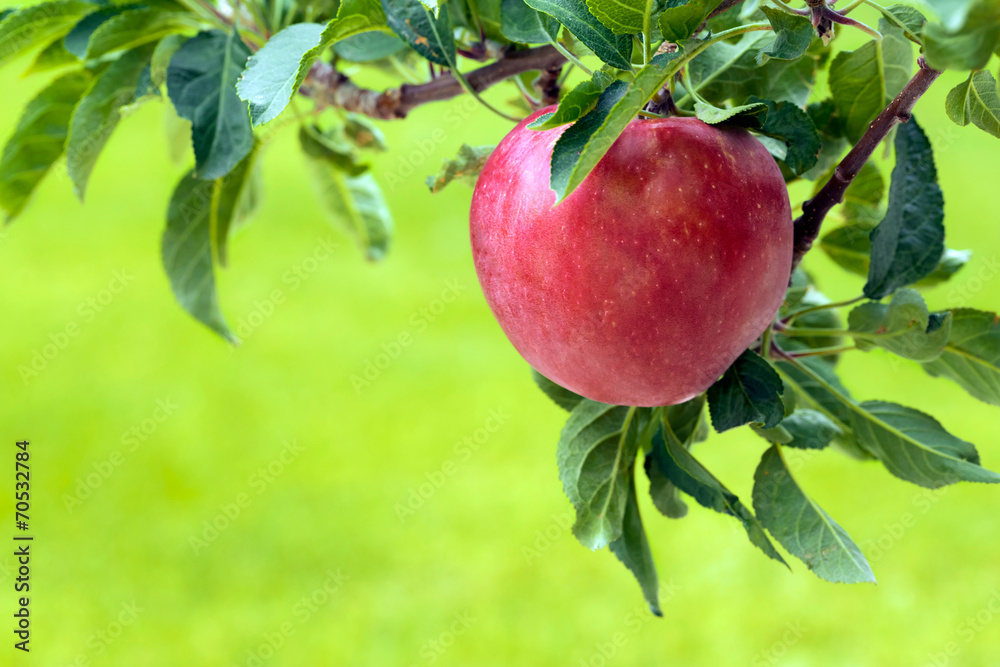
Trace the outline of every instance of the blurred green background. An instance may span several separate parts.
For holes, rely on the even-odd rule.
[[[231,244],[230,268],[219,276],[222,308],[245,341],[236,351],[186,315],[174,301],[158,257],[167,200],[188,163],[170,162],[161,102],[149,103],[123,122],[98,161],[85,206],[76,201],[62,165],[49,175],[25,214],[0,233],[0,430],[4,455],[12,460],[14,439],[30,439],[33,489],[32,654],[12,649],[14,558],[0,554],[3,665],[247,666],[354,665],[995,665],[1000,647],[1000,605],[998,489],[966,483],[932,494],[891,477],[880,464],[861,464],[831,451],[798,457],[799,481],[864,546],[879,580],[878,586],[841,586],[820,581],[794,560],[792,574],[753,549],[733,520],[696,507],[680,522],[663,518],[642,498],[645,521],[666,593],[661,620],[646,613],[636,582],[609,552],[588,553],[565,528],[570,508],[557,477],[554,446],[566,415],[534,388],[526,365],[502,336],[478,289],[466,237],[470,189],[459,184],[431,197],[422,180],[462,144],[496,143],[511,126],[466,102],[420,107],[407,122],[384,123],[393,150],[374,159],[399,228],[389,258],[372,266],[328,223],[316,200],[291,127],[277,135],[264,156],[265,199],[257,217]],[[943,97],[961,76],[947,74],[917,106],[916,114],[934,142],[946,204],[949,246],[975,249],[973,260],[951,283],[926,292],[930,306],[1000,307],[999,142],[974,128],[957,128],[944,116]],[[952,433],[978,444],[985,466],[1000,469],[999,412],[911,365],[876,352],[850,354],[841,364],[847,386],[861,399],[882,398],[933,412]],[[746,500],[764,442],[744,429],[699,445],[698,456]],[[9,137],[21,109],[46,77],[20,78],[26,60],[0,71],[0,137]],[[851,298],[863,285],[814,251],[805,262],[831,298]],[[23,380],[17,369],[73,323],[80,330],[38,376]],[[403,333],[409,341],[367,387],[351,382]],[[0,518],[13,534],[12,477],[5,474]],[[118,294],[106,290],[118,271],[132,277]],[[89,497],[66,506],[90,475]]]

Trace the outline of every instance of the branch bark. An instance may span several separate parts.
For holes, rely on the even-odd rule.
[[[461,84],[450,72],[426,83],[417,85],[405,84],[397,88],[379,91],[359,87],[331,64],[317,61],[312,67],[302,87],[300,92],[317,100],[321,104],[338,107],[379,119],[402,119],[413,109],[423,104],[450,99],[465,92]],[[530,71],[539,70],[546,72],[562,65],[566,58],[550,45],[535,48],[509,52],[495,62],[467,73],[465,77],[472,89],[480,92],[508,78]]]
[[[897,96],[872,122],[864,134],[838,165],[831,177],[815,196],[802,205],[802,214],[794,222],[794,239],[793,270],[812,246],[819,233],[823,220],[831,208],[842,201],[845,191],[878,146],[896,124],[908,122],[913,106],[942,72],[927,66],[922,56],[918,60],[918,71]]]

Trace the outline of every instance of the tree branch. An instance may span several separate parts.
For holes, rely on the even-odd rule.
[[[417,85],[405,84],[397,88],[380,91],[365,89],[357,86],[331,64],[317,61],[312,67],[300,91],[323,105],[334,106],[380,119],[402,119],[413,109],[423,104],[450,99],[465,92],[460,83],[450,72],[442,75],[426,83]],[[476,92],[480,92],[501,81],[528,71],[540,70],[544,72],[562,65],[566,58],[550,45],[535,48],[509,52],[495,62],[467,73],[465,77],[469,84]]]
[[[913,106],[941,73],[927,65],[922,56],[918,60],[918,71],[897,96],[871,123],[865,133],[838,165],[831,177],[815,196],[802,205],[803,214],[794,221],[794,250],[792,268],[797,266],[818,235],[825,216],[833,206],[841,202],[847,188],[880,143],[896,124],[908,122]]]

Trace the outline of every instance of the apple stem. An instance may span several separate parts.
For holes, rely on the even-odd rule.
[[[846,189],[882,141],[896,125],[909,121],[914,105],[942,72],[928,66],[922,56],[918,60],[918,70],[897,96],[869,125],[867,130],[837,166],[832,176],[816,195],[802,204],[802,213],[794,222],[793,271],[812,246],[818,235],[824,219],[831,208],[842,201]]]

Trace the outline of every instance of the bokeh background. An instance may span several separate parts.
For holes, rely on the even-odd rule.
[[[472,665],[996,665],[1000,640],[1000,585],[998,489],[965,483],[933,494],[895,479],[876,463],[862,464],[829,450],[796,461],[800,482],[857,540],[872,562],[879,585],[842,586],[817,580],[796,560],[791,574],[751,546],[733,520],[694,506],[686,519],[671,522],[640,501],[665,591],[662,620],[646,613],[636,582],[610,553],[584,550],[566,529],[571,509],[558,481],[554,447],[566,415],[534,388],[527,366],[507,343],[478,290],[466,234],[471,189],[457,184],[432,197],[422,181],[462,144],[495,144],[511,126],[488,112],[459,101],[417,109],[406,122],[382,124],[393,150],[373,159],[399,227],[389,258],[369,265],[327,220],[316,200],[291,127],[275,135],[263,162],[265,197],[258,216],[231,244],[231,266],[218,277],[224,312],[245,341],[236,351],[189,317],[175,303],[159,261],[159,246],[169,194],[192,158],[171,162],[161,103],[148,103],[120,125],[98,162],[84,206],[75,199],[62,165],[49,175],[26,213],[0,232],[0,434],[9,461],[15,439],[30,439],[33,490],[32,651],[28,657],[11,648],[14,558],[0,549],[2,665],[127,665],[131,666]],[[975,249],[971,263],[951,282],[926,292],[930,305],[1000,309],[1000,142],[976,129],[953,126],[943,112],[944,95],[962,77],[946,73],[915,111],[934,143],[946,205],[949,246]],[[952,433],[978,444],[985,466],[1000,470],[1000,412],[912,365],[878,352],[847,355],[840,370],[858,399],[881,398],[933,412]],[[745,500],[764,442],[744,429],[699,445],[699,457]],[[20,78],[24,60],[0,71],[0,137],[6,138],[44,77]],[[840,270],[817,251],[805,263],[835,300],[858,294],[863,281]],[[17,370],[70,324],[80,330],[38,376],[24,381]],[[367,386],[351,382],[403,335],[409,341]],[[0,521],[13,534],[12,474],[4,476]],[[131,278],[109,300],[116,271]],[[795,187],[794,204],[805,198],[808,187]]]

